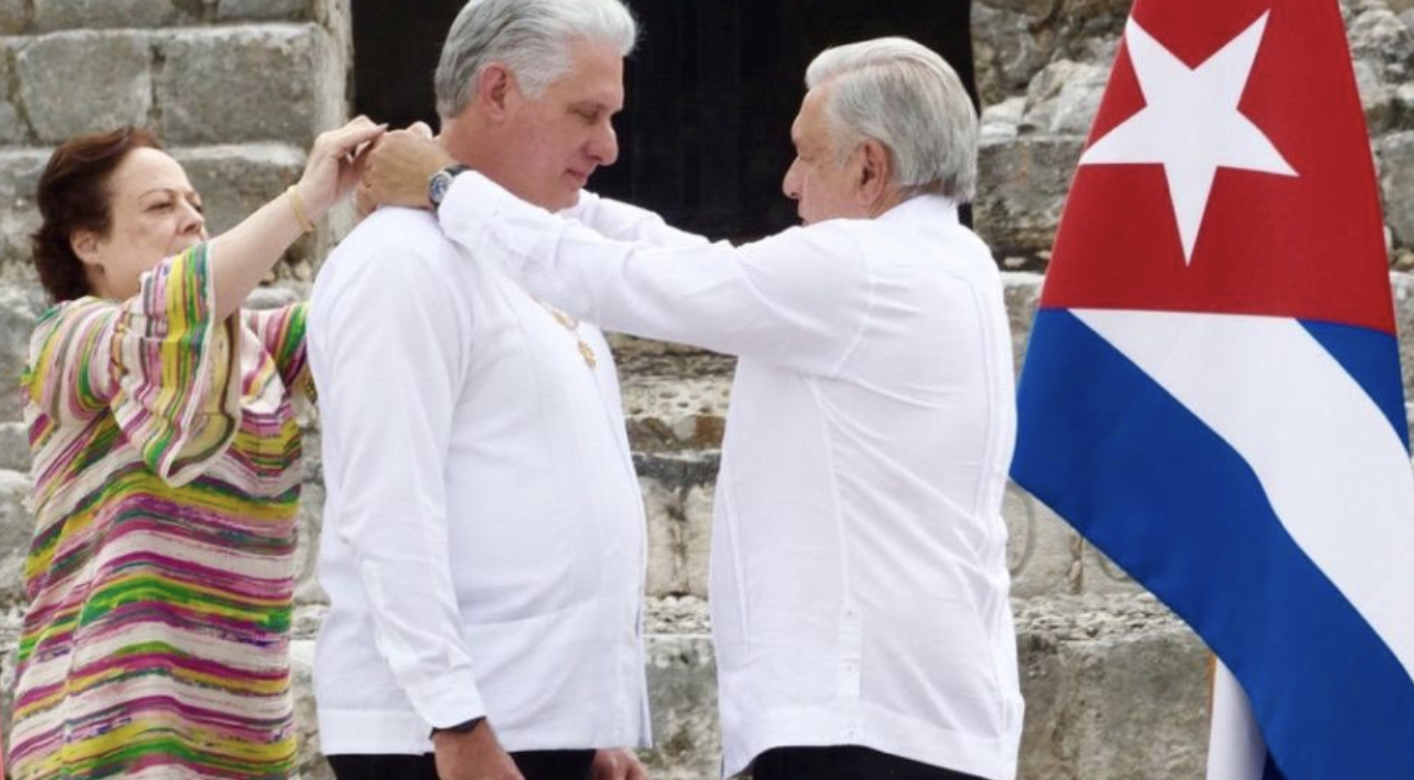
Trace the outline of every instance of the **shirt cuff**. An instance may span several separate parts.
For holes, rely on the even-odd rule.
[[[474,674],[469,668],[446,674],[412,687],[406,692],[414,708],[430,728],[447,728],[487,714]]]

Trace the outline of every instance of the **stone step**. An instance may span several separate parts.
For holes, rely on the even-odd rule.
[[[344,55],[329,32],[314,23],[280,23],[216,27],[145,30],[74,30],[0,39],[0,145],[50,145],[81,134],[131,124],[149,127],[173,146],[262,142],[288,143],[305,149],[317,133],[340,124],[345,109],[342,86],[346,79]],[[212,85],[211,73],[224,74],[219,88]]]
[[[0,0],[0,35],[14,35],[76,29],[139,29],[263,21],[308,21],[318,17],[320,4],[310,0],[143,0]]]

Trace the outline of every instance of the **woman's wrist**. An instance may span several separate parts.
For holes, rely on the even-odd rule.
[[[288,188],[284,195],[293,216],[302,233],[312,233],[315,229],[315,221],[316,217],[309,209],[307,202],[300,193],[300,188],[298,182]]]

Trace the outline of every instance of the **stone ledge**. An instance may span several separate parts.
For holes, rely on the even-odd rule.
[[[6,96],[0,84],[0,141],[58,143],[81,134],[128,124],[148,126],[173,145],[270,141],[307,147],[317,133],[339,125],[345,108],[342,85],[346,80],[342,52],[329,32],[314,23],[278,23],[142,30],[70,30],[4,39],[5,62],[13,57],[18,93]],[[219,88],[211,83],[211,73],[227,74]]]
[[[313,19],[317,13],[315,0],[0,0],[0,34],[7,35],[77,29],[135,29],[176,27],[217,23],[261,21],[305,21]]]

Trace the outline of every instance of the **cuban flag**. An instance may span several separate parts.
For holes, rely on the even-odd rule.
[[[1249,711],[1259,753],[1248,775],[1303,780],[1409,780],[1414,777],[1414,485],[1380,207],[1367,135],[1337,0],[1137,0],[1067,202],[1019,387],[1019,436],[1012,477],[1074,526],[1192,626],[1236,679],[1238,698],[1224,708],[1221,687],[1212,754],[1224,758]]]

